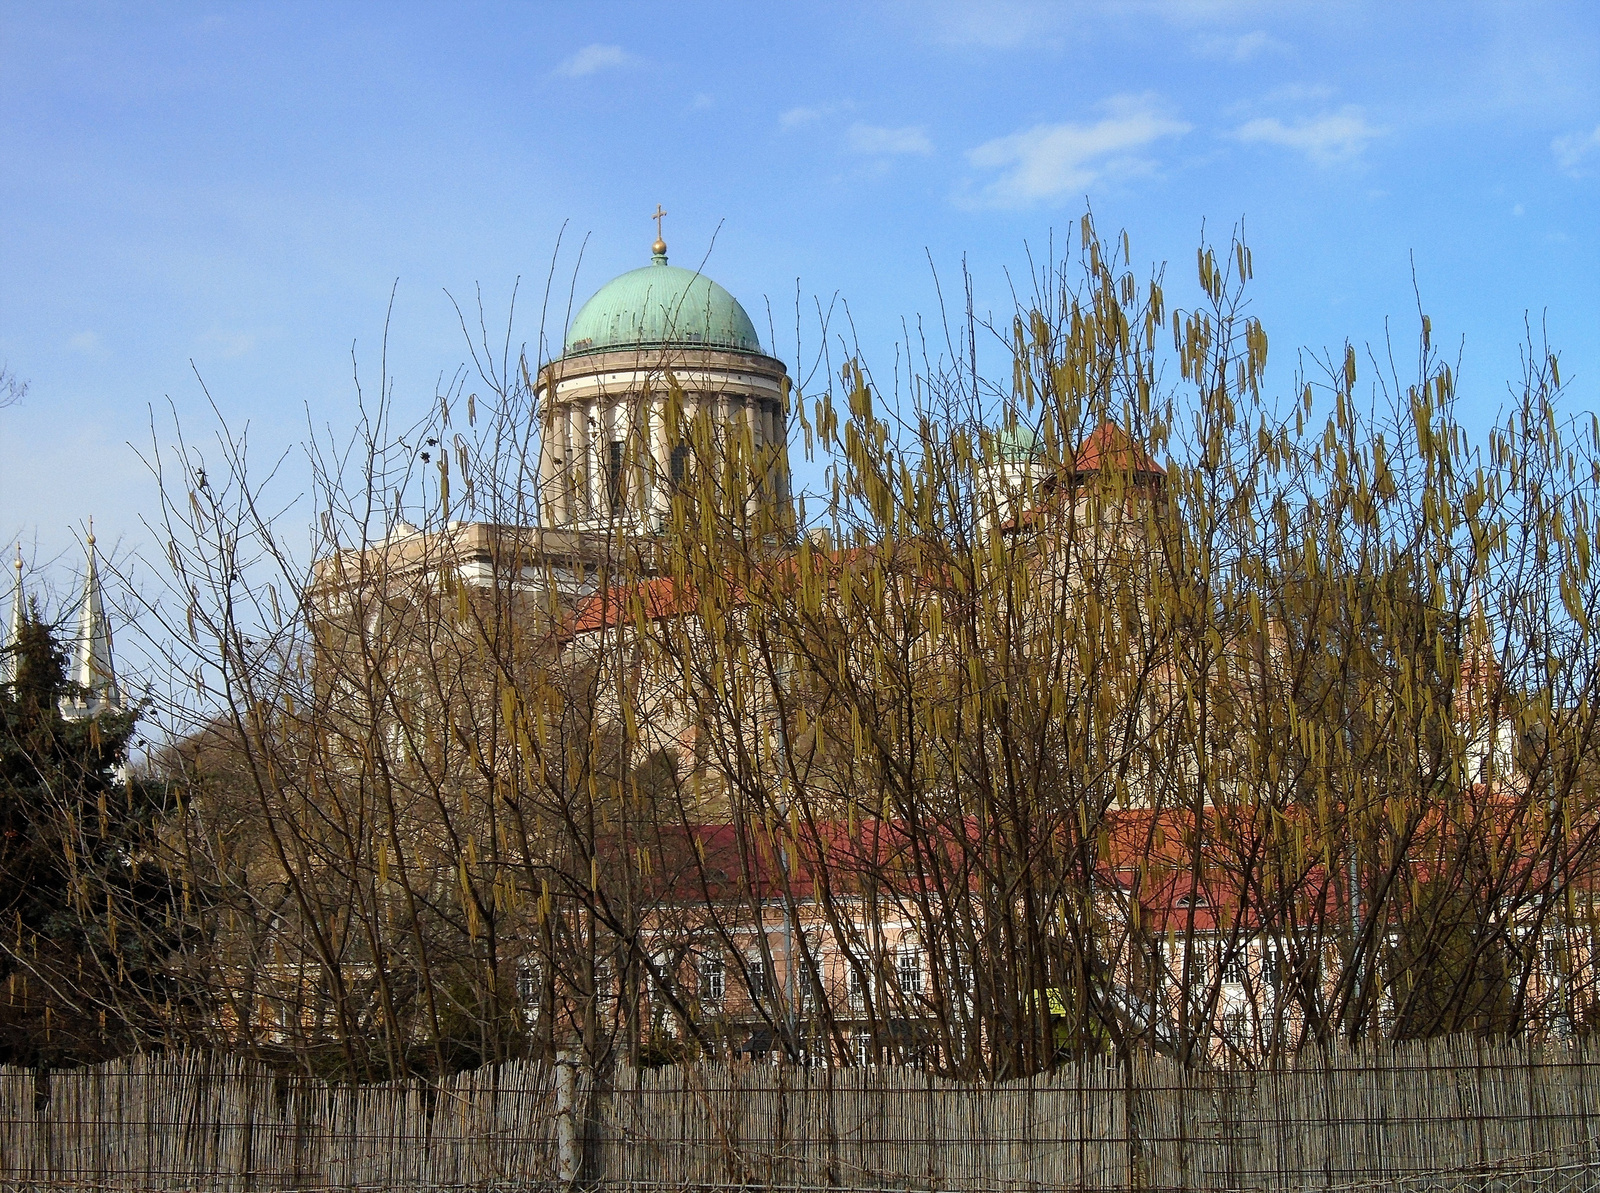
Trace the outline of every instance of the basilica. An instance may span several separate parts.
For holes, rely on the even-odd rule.
[[[790,375],[734,296],[701,272],[672,265],[658,228],[648,263],[608,281],[572,317],[560,354],[526,379],[538,425],[530,514],[523,522],[442,520],[318,560],[310,595],[317,655],[307,728],[329,760],[303,797],[318,817],[330,772],[349,772],[384,884],[404,857],[419,899],[474,957],[495,942],[475,974],[514,970],[531,1031],[554,1046],[611,1032],[638,1058],[722,1050],[801,1057],[926,1059],[975,1072],[1006,1047],[1023,1070],[1062,1050],[1139,1046],[1262,1055],[1317,1028],[1313,1009],[1333,996],[1363,912],[1346,868],[1307,853],[1308,811],[1286,782],[1274,789],[1239,734],[1197,721],[1181,622],[1151,600],[1182,585],[1171,479],[1149,450],[1100,408],[1070,428],[1006,413],[939,442],[965,478],[940,493],[902,457],[894,475],[863,482],[859,508],[882,507],[847,536],[800,524],[788,451],[800,420]],[[1291,627],[1263,621],[1259,633],[1231,630],[1227,658],[1205,681],[1212,701],[1272,718]],[[1476,753],[1467,796],[1491,807],[1516,783],[1501,722],[1459,705]],[[852,422],[835,444],[869,473],[875,448],[867,383],[847,369]],[[1293,894],[1267,905],[1250,877],[1281,849]],[[1466,669],[1478,687],[1495,682],[1487,662]],[[889,486],[927,515],[894,511]],[[372,940],[391,930],[374,899]],[[821,406],[805,434],[829,432]]]

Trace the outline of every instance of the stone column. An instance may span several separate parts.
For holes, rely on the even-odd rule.
[[[546,527],[553,525],[557,519],[554,503],[555,495],[552,479],[555,474],[554,456],[559,449],[555,439],[557,424],[554,410],[546,407],[542,416],[537,474],[537,488],[535,506],[540,524]]]
[[[667,425],[667,399],[663,396],[649,399],[653,412],[653,445],[651,450],[653,483],[651,516],[656,519],[665,515],[670,499],[670,458],[671,452],[670,429]]]
[[[748,439],[749,451],[745,458],[752,485],[760,488],[761,492],[752,492],[746,497],[747,515],[758,513],[758,506],[764,495],[765,479],[758,468],[763,437],[758,419],[758,402],[753,394],[739,394],[736,399],[739,404],[741,434]]]
[[[599,416],[600,412],[598,399],[590,399],[583,404],[583,450],[585,486],[584,520],[591,521],[601,516],[601,484],[598,445],[600,430]]]
[[[566,481],[567,525],[576,525],[584,516],[585,488],[586,484],[584,452],[584,410],[581,403],[571,401],[565,409],[567,433],[566,464]]]

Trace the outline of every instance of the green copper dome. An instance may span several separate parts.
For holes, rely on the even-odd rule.
[[[569,357],[609,350],[659,346],[704,346],[760,354],[761,348],[754,326],[744,309],[728,291],[704,275],[668,264],[664,251],[653,256],[652,264],[620,275],[601,288],[582,306],[568,330],[564,354]]]
[[[1042,455],[1042,446],[1035,431],[1019,422],[1015,427],[998,431],[995,438],[996,452],[1000,458],[1011,460],[1028,460]]]

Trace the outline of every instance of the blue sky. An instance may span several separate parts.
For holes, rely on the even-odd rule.
[[[793,357],[795,296],[846,299],[866,348],[881,361],[904,319],[936,311],[930,258],[948,284],[969,263],[980,310],[1006,310],[1009,281],[1092,201],[1102,229],[1128,228],[1136,259],[1169,262],[1169,304],[1192,302],[1194,251],[1202,225],[1221,238],[1243,217],[1256,261],[1255,311],[1271,335],[1275,379],[1286,385],[1297,350],[1415,333],[1412,267],[1438,337],[1465,338],[1462,392],[1475,418],[1492,415],[1516,369],[1525,316],[1547,322],[1577,409],[1593,408],[1600,349],[1600,12],[1593,3],[1256,3],[1234,0],[1051,3],[988,4],[169,5],[136,7],[0,4],[0,357],[31,388],[23,405],[0,411],[0,533],[23,539],[39,567],[66,577],[77,564],[74,533],[94,514],[102,542],[138,547],[155,488],[127,442],[148,442],[148,408],[174,403],[192,434],[212,419],[190,363],[264,456],[293,444],[307,425],[350,423],[352,346],[372,376],[390,290],[398,282],[389,358],[399,402],[418,411],[466,355],[446,291],[469,300],[480,285],[488,312],[502,320],[515,280],[524,279],[515,335],[532,343],[558,234],[559,320],[579,241],[588,237],[576,299],[647,258],[653,206],[663,204],[674,261],[705,267],[743,301],[766,339],[770,302],[778,354]]]

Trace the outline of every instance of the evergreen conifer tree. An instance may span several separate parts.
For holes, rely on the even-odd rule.
[[[148,849],[160,799],[158,789],[123,779],[123,767],[139,711],[106,711],[92,718],[73,720],[62,715],[61,700],[78,694],[68,680],[66,652],[34,606],[18,634],[14,683],[0,688],[0,1063],[53,1065],[104,1058],[137,1045],[157,1024],[156,1008],[167,1001],[158,972],[170,941],[172,890]]]

